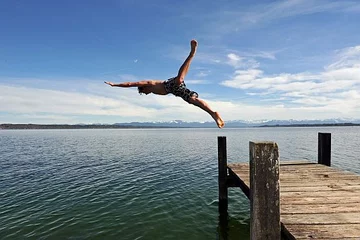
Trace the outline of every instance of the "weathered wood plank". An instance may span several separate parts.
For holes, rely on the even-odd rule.
[[[280,174],[280,178],[286,180],[303,179],[307,180],[305,179],[313,180],[317,179],[321,180],[325,179],[356,179],[360,180],[360,177],[355,176],[347,174],[335,173],[331,173],[327,172],[329,173],[295,173],[297,174],[291,173],[284,173]]]
[[[315,162],[311,162],[307,160],[285,160],[284,162],[284,160],[280,162],[280,166],[291,165],[296,165],[309,164],[313,164],[317,165],[316,164]]]
[[[343,196],[335,197],[329,197],[325,196],[317,197],[300,197],[302,198],[296,197],[285,197],[280,195],[281,204],[290,204],[303,205],[316,204],[321,203],[326,204],[343,203],[341,204],[350,203],[358,203],[360,204],[359,198],[358,196],[350,197],[341,197]]]
[[[358,197],[360,202],[360,191],[353,191],[335,190],[333,191],[325,191],[311,192],[305,191],[307,192],[300,191],[302,192],[291,192],[293,191],[287,192],[281,192],[280,196],[283,197],[287,197],[291,198],[292,197],[296,198],[309,197],[323,197],[321,196],[330,197]]]
[[[360,177],[359,176],[343,173],[345,174],[337,173],[333,173],[328,172],[324,173],[280,173],[280,180],[287,181],[296,181],[300,180],[311,181],[317,180],[321,181],[326,180],[324,181],[333,180],[351,180],[360,181]],[[246,176],[248,175],[248,171],[244,170],[239,170],[232,168],[231,170],[235,172],[239,175],[242,176]]]
[[[316,164],[311,164],[313,165],[281,165],[280,170],[281,168],[280,175],[293,174],[295,173],[300,174],[312,174],[317,175],[315,174],[323,175],[330,174],[334,175],[338,174],[341,175],[352,176],[360,178],[360,176],[354,173],[348,171],[344,171],[339,169],[331,168],[326,166],[320,165],[316,166]],[[247,164],[241,163],[236,164],[232,163],[234,164],[228,164],[228,167],[232,169],[237,172],[240,171],[249,171],[249,165]]]
[[[313,181],[315,180],[309,181],[305,181],[307,180],[301,181],[294,179],[291,180],[282,178],[280,176],[280,186],[281,188],[286,187],[300,187],[298,188],[305,187],[303,188],[309,187],[313,187],[330,186],[328,187],[334,186],[339,188],[342,186],[346,187],[347,186],[359,186],[360,184],[359,179],[357,178],[334,179],[324,179],[321,181]],[[247,186],[250,186],[250,183],[249,176],[244,173],[242,173],[238,174],[234,173],[237,177],[241,179]]]
[[[305,214],[285,215],[281,215],[281,220],[286,226],[291,225],[297,224],[306,225],[313,225],[320,224],[318,225],[339,224],[360,224],[360,214],[357,212],[354,213],[352,212],[348,213],[341,213],[309,214]]]
[[[331,225],[288,225],[287,230],[291,232],[296,239],[359,239],[360,224],[333,224]]]
[[[281,185],[281,187],[314,187],[326,185],[329,186],[335,185],[336,186],[352,186],[359,185],[360,183],[354,179],[350,180],[347,179],[343,180],[326,180],[326,182],[302,182],[290,181],[286,182],[284,181],[280,183]]]
[[[338,190],[353,191],[360,191],[360,183],[357,185],[353,185],[331,184],[327,185],[309,186],[301,186],[299,183],[299,186],[287,186],[281,185],[281,192],[325,192]]]
[[[342,202],[336,203],[328,203],[324,204],[320,202],[312,205],[305,205],[307,206],[302,205],[288,204],[281,204],[281,213],[282,215],[291,214],[303,214],[332,213],[337,213],[358,212],[360,216],[360,204],[358,203],[353,203],[343,204]]]

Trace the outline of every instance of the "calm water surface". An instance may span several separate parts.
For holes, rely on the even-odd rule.
[[[12,130],[0,131],[0,239],[180,239],[223,239],[223,235],[228,235],[228,239],[249,239],[249,202],[239,189],[230,189],[229,212],[229,227],[226,231],[219,227],[217,208],[217,136],[227,136],[228,162],[248,162],[248,141],[276,141],[279,146],[281,160],[305,159],[315,161],[317,157],[317,132],[332,132],[332,166],[360,174],[359,148],[360,134],[360,127],[330,127],[328,128],[258,128],[236,129],[124,129],[98,130]]]

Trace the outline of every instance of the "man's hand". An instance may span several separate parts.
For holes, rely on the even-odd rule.
[[[104,83],[109,85],[113,87],[114,85],[114,83],[105,81]]]

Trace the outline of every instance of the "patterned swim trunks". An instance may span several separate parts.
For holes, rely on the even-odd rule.
[[[198,93],[194,91],[189,90],[186,86],[184,82],[179,85],[177,85],[175,80],[176,78],[177,77],[173,77],[164,82],[165,90],[169,93],[171,93],[178,97],[180,97],[184,100],[189,103],[189,99],[192,97],[198,98]]]

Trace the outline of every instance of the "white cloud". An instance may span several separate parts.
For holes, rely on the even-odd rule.
[[[229,120],[246,119],[250,120],[269,119],[277,119],[281,120],[290,119],[300,120],[307,119],[325,119],[337,117],[360,117],[360,112],[348,106],[340,101],[335,102],[331,105],[321,106],[309,106],[305,105],[291,106],[286,106],[283,104],[272,104],[268,102],[266,105],[260,104],[258,101],[251,104],[246,104],[239,102],[210,102],[211,105],[215,107],[215,109],[219,109],[224,119]]]
[[[69,114],[110,115],[122,115],[126,116],[133,115],[139,115],[140,110],[146,114],[152,114],[151,110],[146,108],[137,106],[128,100],[126,102],[99,96],[80,93],[67,92],[43,89],[30,88],[24,87],[19,87],[0,85],[1,104],[0,111],[18,113],[54,113]],[[126,100],[122,97],[119,97],[119,100]]]
[[[293,73],[283,73],[271,75],[266,75],[262,70],[258,69],[236,70],[232,79],[224,81],[221,84],[228,87],[242,89],[252,96],[257,95],[270,102],[274,101],[273,96],[277,96],[284,99],[285,108],[293,108],[293,106],[303,107],[307,106],[307,109],[319,109],[319,107],[325,111],[331,112],[331,109],[343,114],[354,114],[360,118],[359,111],[360,103],[359,99],[360,93],[360,47],[357,46],[338,51],[337,58],[334,63],[326,67],[324,72],[311,73],[307,72]]]
[[[245,52],[241,52],[241,55],[245,57],[252,58],[259,58],[275,60],[276,58],[275,53],[279,51],[248,51],[247,51]]]
[[[210,73],[209,69],[208,71],[199,71],[199,72],[195,74],[195,76],[200,78],[208,76]]]
[[[91,84],[83,87],[94,93],[69,92],[57,90],[42,89],[27,87],[12,86],[0,84],[0,112],[5,113],[12,116],[13,122],[24,123],[21,119],[35,123],[43,122],[48,123],[79,123],[77,119],[82,116],[86,119],[86,116],[97,116],[102,119],[101,123],[107,123],[109,117],[118,117],[116,122],[133,121],[161,121],[179,119],[191,121],[212,121],[209,115],[198,108],[185,102],[180,98],[172,96],[139,95],[135,89],[112,88],[104,84],[103,88]],[[4,122],[9,122],[2,116],[0,119]],[[82,123],[91,123],[93,122],[82,121]]]
[[[227,64],[237,69],[240,68],[255,68],[259,67],[259,63],[255,60],[251,58],[245,58],[238,55],[234,53],[229,53],[227,56],[228,59]]]
[[[325,68],[326,70],[331,71],[340,70],[348,68],[355,68],[359,69],[360,67],[360,45],[352,47],[351,47],[343,49],[344,50],[337,51],[336,57],[336,61]]]

